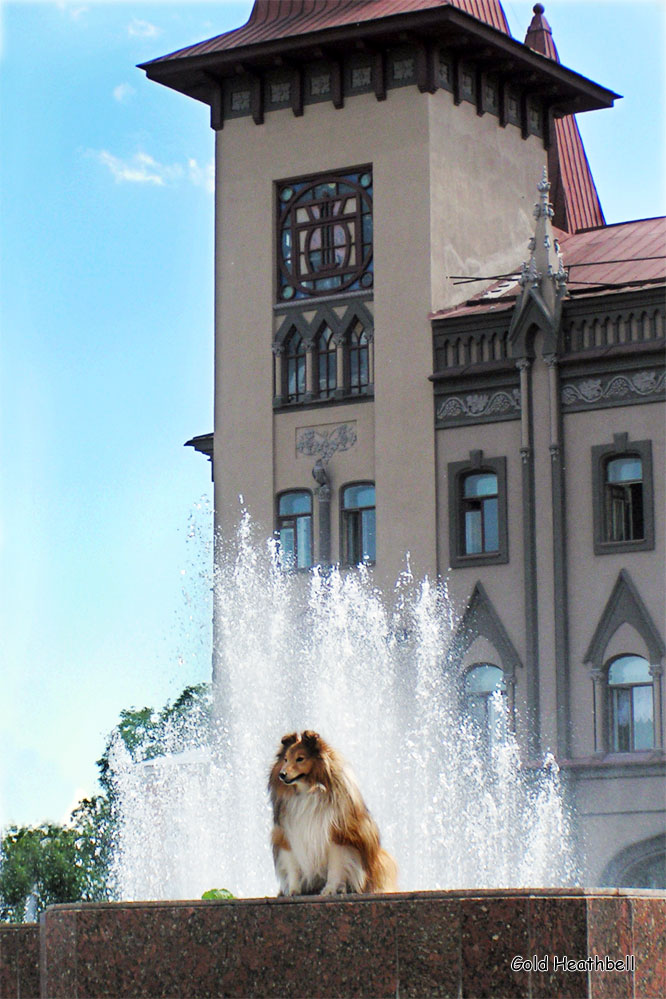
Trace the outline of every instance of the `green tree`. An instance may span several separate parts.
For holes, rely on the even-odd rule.
[[[112,896],[109,884],[115,820],[114,808],[115,794],[109,755],[114,738],[121,738],[134,761],[150,759],[182,746],[206,740],[212,711],[210,684],[187,686],[173,703],[168,702],[159,713],[148,707],[121,710],[119,723],[108,737],[104,754],[98,761],[99,781],[105,793],[82,800],[72,813],[67,824],[45,823],[37,827],[13,826],[6,829],[0,841],[0,920],[16,922],[37,918],[47,905],[66,902],[107,900]]]

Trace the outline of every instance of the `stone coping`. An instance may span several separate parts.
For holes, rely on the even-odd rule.
[[[484,999],[664,999],[666,978],[666,892],[654,890],[587,888],[529,889],[435,891],[362,896],[67,904],[50,907],[41,919],[41,996],[45,999],[216,999],[223,996],[251,999],[404,999]]]

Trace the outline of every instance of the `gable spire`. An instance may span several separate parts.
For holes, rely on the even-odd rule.
[[[540,324],[554,345],[556,340],[562,301],[566,293],[567,276],[559,249],[559,242],[555,236],[552,222],[554,210],[549,198],[551,187],[545,166],[541,179],[537,185],[540,200],[535,204],[533,213],[536,221],[534,235],[529,242],[530,256],[529,262],[523,262],[521,276],[519,280],[522,290],[516,302],[509,333],[511,340],[522,345],[519,352],[522,356],[527,328],[532,323],[534,309]]]

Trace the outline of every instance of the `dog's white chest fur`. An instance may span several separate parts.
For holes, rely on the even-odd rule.
[[[317,787],[310,792],[294,794],[285,804],[282,819],[282,825],[290,845],[293,858],[299,866],[306,881],[311,882],[321,878],[326,879],[327,873],[329,845],[331,838],[332,810],[330,801],[325,791]]]

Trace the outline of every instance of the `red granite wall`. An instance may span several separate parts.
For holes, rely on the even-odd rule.
[[[666,995],[666,893],[615,890],[606,892],[572,891],[443,892],[343,898],[266,899],[225,902],[199,902],[65,905],[50,908],[43,917],[42,992],[44,999],[112,997],[197,997],[354,997],[464,997],[502,999],[583,997],[591,999],[660,999]],[[583,961],[591,956],[617,961],[632,954],[636,965],[623,970],[554,969],[554,957]],[[542,967],[528,967],[536,954]]]
[[[40,930],[38,924],[0,925],[0,999],[39,999],[40,993]]]

